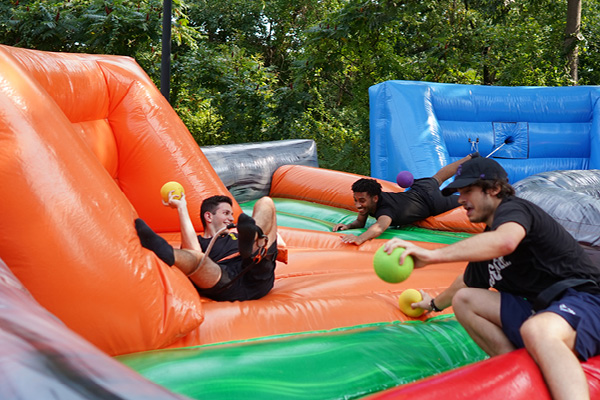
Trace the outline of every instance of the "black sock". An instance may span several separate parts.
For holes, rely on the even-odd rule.
[[[152,251],[164,262],[170,266],[174,265],[174,251],[172,246],[168,242],[153,231],[143,220],[139,218],[135,220],[135,227],[142,246]]]
[[[257,236],[257,233],[260,237],[262,234],[262,230],[256,224],[254,219],[246,214],[242,213],[238,218],[238,222],[237,227],[239,243],[238,245],[241,257],[246,259],[252,255],[253,246]]]

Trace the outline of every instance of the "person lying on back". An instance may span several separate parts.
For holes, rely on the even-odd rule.
[[[252,217],[242,213],[239,217],[237,225],[234,225],[233,202],[228,196],[213,196],[204,200],[201,206],[200,215],[204,230],[203,234],[197,237],[188,211],[185,195],[176,200],[170,192],[169,201],[164,204],[178,210],[180,220],[182,243],[182,249],[175,249],[164,239],[157,234],[141,219],[135,219],[135,226],[142,246],[152,251],[168,265],[177,267],[191,280],[200,295],[219,301],[241,301],[257,299],[266,295],[273,288],[277,254],[277,231],[275,206],[271,198],[263,197],[256,202]],[[237,234],[228,230],[237,227]]]

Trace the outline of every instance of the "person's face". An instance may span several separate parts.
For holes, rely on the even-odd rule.
[[[217,208],[214,214],[208,213],[210,219],[207,219],[207,221],[211,226],[216,231],[228,225],[229,224],[233,223],[234,219],[233,213],[232,206],[227,203],[220,203]]]
[[[366,192],[354,192],[353,196],[354,196],[355,207],[356,207],[360,215],[369,215],[369,213],[374,213],[377,204],[378,196],[371,196]]]
[[[474,223],[482,222],[490,225],[493,220],[493,216],[498,204],[498,199],[495,195],[496,191],[492,189],[485,193],[479,186],[468,186],[464,188],[458,189],[459,195],[459,203],[466,209],[469,220]]]

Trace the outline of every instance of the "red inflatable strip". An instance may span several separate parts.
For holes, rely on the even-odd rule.
[[[505,355],[499,356],[413,383],[381,392],[365,398],[371,400],[388,400],[407,399],[430,400],[460,400],[475,399],[498,400],[552,400],[539,369],[533,360],[523,348]],[[600,399],[600,356],[593,358],[582,364],[588,380],[591,399]]]

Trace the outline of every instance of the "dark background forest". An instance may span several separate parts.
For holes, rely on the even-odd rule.
[[[200,146],[286,139],[308,138],[316,140],[321,167],[369,175],[369,110],[368,87],[391,79],[508,86],[600,85],[600,23],[600,4],[597,0],[228,0],[172,0],[171,103]],[[134,58],[160,88],[162,18],[163,0],[3,0],[0,4],[0,43],[38,50],[126,55]]]

